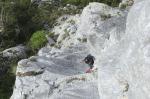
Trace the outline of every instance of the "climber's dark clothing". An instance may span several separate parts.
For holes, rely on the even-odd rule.
[[[91,69],[95,66],[93,66],[95,58],[95,57],[89,54],[90,55],[87,55],[83,61],[87,64],[89,65],[90,69]]]

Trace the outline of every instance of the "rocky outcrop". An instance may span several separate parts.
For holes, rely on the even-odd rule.
[[[10,59],[10,60],[17,59],[22,59],[27,57],[27,51],[30,50],[26,47],[21,45],[7,49],[2,52],[4,58],[5,57],[6,57]]]
[[[58,19],[57,22],[51,32],[58,36],[58,37],[54,46],[47,46],[43,48],[38,52],[38,56],[34,56],[28,59],[21,60],[18,64],[16,75],[17,75],[16,80],[14,91],[11,99],[50,99],[48,98],[55,99],[99,99],[98,89],[97,82],[97,73],[95,72],[90,74],[86,74],[85,73],[83,77],[82,74],[88,67],[84,64],[79,63],[85,56],[91,52],[97,58],[95,66],[97,66],[98,58],[99,53],[94,50],[95,49],[101,52],[105,45],[112,46],[121,40],[122,35],[124,35],[125,31],[125,27],[127,12],[126,10],[122,11],[110,7],[104,4],[96,3],[92,3],[83,10],[81,15],[72,16],[68,15],[63,16]],[[125,87],[124,91],[128,91],[128,84],[124,83],[126,84],[123,88]]]
[[[90,28],[86,33],[89,33],[88,39],[88,43],[91,47],[91,51],[96,57],[97,61],[97,65],[99,72],[98,78],[99,94],[101,99],[149,99],[149,90],[150,92],[149,83],[149,78],[150,80],[149,71],[150,71],[149,64],[149,34],[150,28],[149,30],[150,23],[149,16],[150,18],[149,9],[150,1],[146,0],[140,1],[141,0],[136,0],[134,4],[129,11],[127,18],[126,26],[125,27],[125,21],[116,22],[120,20],[114,21],[112,21],[113,18],[108,19],[104,22],[99,20],[102,18],[98,18],[98,13],[93,14],[92,13],[90,18],[95,18],[96,23],[102,23],[99,26]],[[83,18],[96,10],[97,9],[93,10],[89,6],[89,9],[83,11],[88,14],[84,14]],[[90,27],[93,20],[92,21],[88,20],[89,21],[86,20],[84,24],[86,23],[89,27],[85,27],[85,29]],[[109,27],[111,23],[112,22],[116,24],[111,27]],[[103,7],[103,9],[105,9],[108,13],[107,7]],[[99,8],[99,13],[104,11]],[[102,31],[96,31],[96,27],[97,28]],[[107,35],[109,35],[109,38],[107,38]],[[108,22],[107,26],[105,24]],[[120,24],[123,22],[124,24]],[[93,7],[94,9],[94,4]],[[120,32],[119,30],[120,27]]]
[[[80,62],[86,54],[87,52],[84,47],[84,45],[72,46],[72,48],[67,48],[59,52],[55,50],[55,54],[54,52],[49,53],[48,52],[46,56],[39,54],[42,56],[34,56],[28,59],[22,60],[18,63],[18,65],[16,75],[16,81],[14,91],[12,96],[11,99],[25,99],[23,98],[30,99],[76,99],[77,97],[80,99],[84,98],[89,99],[99,99],[97,87],[96,81],[97,82],[95,74],[87,75],[79,75],[85,72],[83,71],[87,68],[85,64],[80,63]],[[88,95],[92,91],[88,90],[89,88],[94,91],[92,95]],[[45,53],[46,48],[43,52]],[[77,76],[72,76],[75,75]]]
[[[107,48],[112,48],[120,42],[123,38],[125,34],[126,26],[126,20],[128,12],[127,10],[121,11],[123,10],[112,8],[106,5],[97,3],[92,3],[84,9],[82,14],[81,16],[81,20],[82,18],[81,24],[79,27],[78,33],[84,37],[87,37],[88,43],[89,48],[90,46],[90,52],[96,57],[96,61],[95,66],[97,66],[99,69],[99,73],[98,78],[99,78],[98,82],[99,88],[99,94],[101,99],[120,99],[123,97],[127,97],[123,95],[127,92],[128,92],[129,86],[128,82],[126,82],[126,80],[122,79],[117,83],[119,84],[114,86],[114,83],[119,79],[114,80],[114,78],[110,75],[113,75],[113,70],[111,66],[108,68],[107,69],[107,64],[112,64],[110,60],[110,63],[108,59],[104,60],[104,57],[108,54],[113,54],[114,52],[108,53],[110,52],[106,52],[106,55],[103,56]],[[100,64],[105,61],[108,61],[104,64]],[[110,74],[106,71],[109,71],[110,69]],[[115,95],[117,94],[121,94],[119,96]],[[112,58],[116,56],[114,54],[114,56]]]
[[[89,52],[89,50],[86,45],[86,42],[81,42],[83,41],[78,40],[76,32],[79,24],[79,15],[74,16],[70,16],[66,15],[58,19],[57,23],[51,32],[55,35],[58,35],[58,37],[55,44],[50,46],[48,45],[44,47],[39,51],[37,56],[33,56],[28,59],[25,59],[18,62],[18,64],[16,74],[16,80],[14,90],[11,99],[78,99],[99,99],[99,97],[97,87],[97,73],[95,72],[92,74],[84,74],[85,70],[89,67],[84,64],[85,63],[80,63]]]
[[[101,52],[105,47],[106,46],[113,46],[113,44],[115,44],[119,42],[124,35],[125,33],[126,23],[126,19],[128,11],[127,10],[121,11],[121,10],[116,8],[112,8],[104,4],[96,3],[90,3],[89,6],[85,7],[82,13],[81,18],[81,22],[79,28],[77,32],[79,37],[87,38],[88,40],[88,46],[90,47],[91,53],[95,56],[96,56],[101,53]]]
[[[112,8],[104,4],[96,3],[91,3],[86,7],[84,9],[81,15],[73,16],[64,16],[59,19],[57,24],[52,31],[54,34],[59,35],[55,46],[47,46],[43,48],[39,51],[38,56],[34,56],[27,59],[21,60],[18,64],[16,81],[14,91],[11,99],[149,99],[149,91],[150,93],[149,82],[150,77],[149,74],[150,69],[149,66],[150,62],[149,61],[149,37],[150,16],[149,9],[150,1],[146,0],[141,1],[135,0],[135,2],[131,8],[129,9]],[[84,74],[84,71],[87,67],[79,62],[89,53],[92,53],[96,59],[95,66],[98,67],[98,78],[96,71],[90,74]]]
[[[20,45],[19,46],[13,47],[5,50],[0,53],[0,74],[1,76],[5,74],[6,74],[7,71],[10,67],[10,65],[16,62],[20,59],[26,58],[27,56],[28,49],[24,46]]]
[[[79,20],[80,16],[77,14],[78,15],[73,16],[75,15],[65,15],[59,18],[56,23],[57,23],[55,27],[53,28],[51,32],[55,34],[56,35],[58,35],[57,41],[56,45],[63,48],[68,47],[71,45],[76,44],[80,43],[79,42],[76,37],[77,33],[76,35],[77,28],[78,30]]]

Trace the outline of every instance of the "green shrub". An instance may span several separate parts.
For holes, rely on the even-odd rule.
[[[82,41],[83,42],[87,42],[87,38],[83,38]]]
[[[81,38],[77,38],[77,40],[81,42],[83,40]]]
[[[52,47],[59,49],[62,47],[58,44],[56,44]]]
[[[11,63],[10,61],[15,62],[11,60],[10,60],[7,58],[2,57],[2,53],[0,56],[0,70],[1,68],[0,73],[1,71],[0,80],[0,99],[9,99],[12,94],[13,90],[13,88],[15,81],[15,73],[13,72],[16,72],[12,69],[15,69],[16,65],[15,63]]]
[[[101,20],[103,20],[103,21],[107,19],[111,18],[111,14],[105,14],[101,15]]]
[[[115,7],[119,5],[120,1],[121,0],[62,0],[62,4],[66,5],[64,4],[70,4],[78,6],[83,7],[90,3],[91,2],[98,2],[107,4],[107,5]]]
[[[76,5],[80,5],[81,1],[79,0],[62,0],[62,3],[65,4],[71,4]]]
[[[53,38],[55,35],[54,34],[56,33],[50,32],[48,34],[49,37]]]
[[[14,83],[15,83],[15,75],[11,73],[7,73],[7,74],[0,78],[0,99],[10,99],[11,94],[12,95]]]
[[[83,43],[87,42],[87,38],[77,38],[77,40]]]
[[[36,51],[42,47],[46,44],[47,40],[45,36],[45,32],[43,31],[38,31],[34,33],[33,34],[31,37],[29,43],[28,41],[28,46],[35,52]]]
[[[121,4],[120,7],[120,9],[126,9],[127,5],[128,4],[123,3],[125,4]]]
[[[63,31],[65,32],[62,36],[62,40],[66,39],[69,35],[69,31],[66,29]]]
[[[75,20],[70,20],[67,22],[73,25],[75,24]]]

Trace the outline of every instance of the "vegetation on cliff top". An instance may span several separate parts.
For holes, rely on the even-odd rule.
[[[40,50],[38,49],[42,47],[46,44],[47,40],[45,34],[45,32],[43,31],[38,31],[34,33],[31,37],[28,43],[28,46],[34,51],[32,52],[36,52],[38,50]]]
[[[82,8],[88,4],[90,2],[100,2],[105,3],[111,6],[118,6],[120,0],[61,0],[61,2],[58,2],[54,4],[47,3],[43,3],[45,2],[39,4],[37,3],[32,3],[31,0],[0,0],[0,10],[1,12],[0,21],[2,24],[4,28],[2,32],[0,32],[0,47],[3,48],[7,48],[13,46],[14,46],[17,44],[23,43],[27,44],[29,40],[33,33],[39,30],[44,29],[44,25],[47,24],[49,25],[49,28],[52,28],[54,23],[57,18],[64,14],[74,14],[78,12],[78,9],[74,10],[73,9],[66,11],[68,10],[60,10],[60,8],[62,8],[68,4],[72,4],[77,6],[78,8]]]

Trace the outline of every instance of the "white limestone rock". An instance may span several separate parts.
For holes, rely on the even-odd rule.
[[[88,39],[88,40],[93,46],[89,45],[93,48],[91,48],[91,52],[95,53],[97,61],[98,59],[97,65],[99,68],[98,82],[99,90],[99,94],[101,99],[148,99],[150,98],[149,91],[150,93],[150,88],[149,84],[150,80],[149,71],[150,71],[149,64],[150,64],[149,59],[149,42],[150,34],[149,36],[150,28],[150,15],[149,11],[150,7],[150,1],[148,0],[143,0],[139,2],[138,1],[132,6],[129,12],[127,20],[126,27],[122,28],[120,32],[118,32],[119,34],[118,39],[114,38],[115,42],[110,40],[109,38],[106,44],[106,40],[107,39],[102,36],[101,36],[100,32],[95,32],[95,38],[91,39],[92,40]],[[108,34],[112,34],[112,32],[108,31],[107,32]],[[88,26],[90,26],[90,22],[87,21]],[[90,30],[95,31],[93,27],[92,29]],[[101,42],[101,38],[102,40],[104,42]],[[124,33],[123,31],[125,31],[125,35]],[[108,25],[105,26],[108,27]],[[116,33],[116,31],[113,32]],[[103,28],[104,30],[104,25]]]
[[[16,80],[14,89],[13,94],[10,99],[25,99],[23,98],[30,99],[76,99],[77,97],[80,99],[86,98],[87,99],[95,99],[99,99],[99,97],[97,87],[97,82],[95,74],[91,74],[91,76],[86,75],[86,74],[82,76],[80,74],[84,73],[87,68],[86,64],[80,63],[83,58],[87,55],[88,51],[88,50],[85,45],[81,44],[79,45],[75,45],[68,48],[64,48],[57,52],[57,50],[53,51],[52,51],[47,48],[40,52],[40,56],[33,56],[28,59],[21,60],[18,64],[16,75]],[[92,93],[94,94],[90,95],[90,94],[92,89],[94,91]],[[45,53],[49,54],[50,56],[49,58]],[[87,89],[91,89],[91,90],[89,90]],[[44,52],[43,54],[41,53]]]
[[[79,15],[72,16],[70,15],[65,15],[61,17],[57,20],[57,23],[60,23],[54,27],[51,32],[55,34],[56,35],[58,35],[57,42],[56,46],[57,45],[61,47],[66,47],[70,46],[74,44],[75,44],[79,43],[77,41],[76,35],[76,32],[78,28],[79,20]]]
[[[149,66],[150,64],[149,60],[150,54],[149,50],[150,48],[149,42],[150,22],[150,15],[149,11],[150,7],[150,1],[146,0],[140,1],[136,0],[136,1],[129,11],[129,15],[127,10],[121,10],[118,8],[112,8],[106,5],[98,3],[91,3],[86,7],[84,9],[81,16],[65,16],[64,20],[59,19],[58,22],[59,24],[52,30],[54,33],[59,35],[57,42],[62,41],[60,44],[62,48],[51,48],[45,47],[40,50],[38,56],[34,56],[28,59],[22,60],[18,63],[17,74],[15,86],[13,94],[11,99],[72,99],[149,99],[150,85],[149,87],[150,77],[150,70]],[[82,74],[87,69],[86,65],[79,62],[89,53],[95,56],[96,59],[95,66],[98,67],[98,82],[97,80],[95,72],[90,74]],[[78,41],[78,38],[87,38],[87,44]],[[65,39],[61,36],[65,34],[64,29],[69,30],[68,35]],[[70,19],[75,21],[75,24],[67,23]]]
[[[127,13],[126,11],[120,11],[119,9],[115,9],[108,6],[104,4],[96,3],[90,3],[89,6],[85,7],[82,13],[81,17],[81,21],[77,33],[79,37],[84,37],[88,38],[88,45],[90,48],[92,54],[95,55],[99,54],[104,47],[107,46],[114,46],[112,45],[119,42],[117,41],[120,41],[125,32],[126,23],[126,19]],[[97,52],[98,50],[98,53]]]

